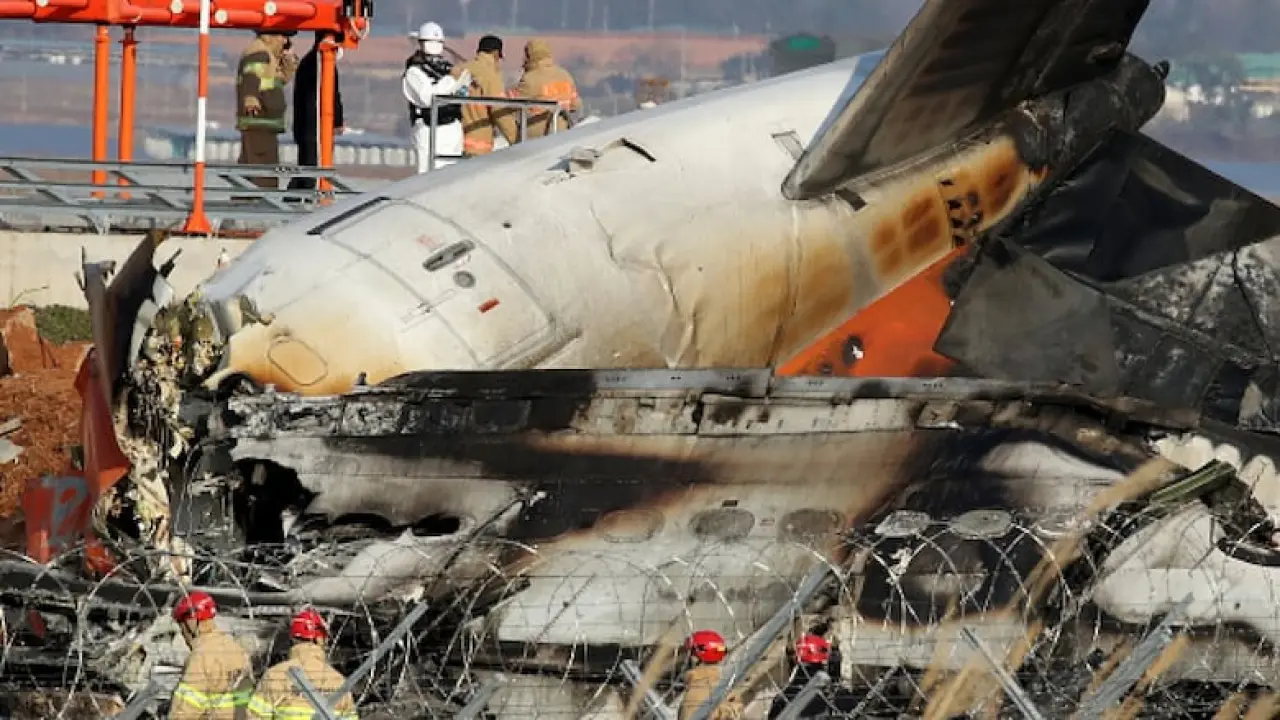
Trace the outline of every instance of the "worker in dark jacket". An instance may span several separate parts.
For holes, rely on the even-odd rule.
[[[297,165],[304,167],[318,167],[320,158],[320,124],[321,101],[320,89],[321,73],[320,50],[327,37],[334,37],[330,33],[316,32],[314,46],[300,60],[294,80],[293,95],[293,136],[298,149]],[[334,40],[339,46],[335,52],[335,65],[333,81],[334,112],[333,123],[335,136],[341,134],[345,127],[343,105],[336,62],[343,52],[341,46],[342,38],[339,34]],[[315,178],[293,178],[288,189],[315,189]]]

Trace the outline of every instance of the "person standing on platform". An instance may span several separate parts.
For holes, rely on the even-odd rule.
[[[443,30],[437,23],[427,22],[409,36],[417,43],[417,50],[407,59],[402,81],[402,91],[408,103],[412,141],[416,150],[418,174],[452,164],[462,157],[463,149],[462,110],[458,104],[444,104],[434,101],[437,96],[462,95],[467,93],[472,77],[470,72],[462,68],[456,68],[444,55],[445,48]],[[432,128],[430,107],[436,103],[436,124]],[[435,162],[430,158],[434,136]]]
[[[293,32],[259,31],[255,39],[240,57],[237,78],[237,126],[241,139],[239,163],[247,165],[279,165],[279,135],[286,130],[287,122],[286,116],[287,104],[284,88],[293,78],[298,64],[297,57],[290,51]],[[272,176],[251,178],[255,185],[268,189],[279,189],[278,178]]]
[[[332,37],[338,46],[334,52],[335,64],[333,78],[333,118],[334,136],[341,135],[345,128],[344,111],[336,62],[342,57],[343,36],[324,32],[316,32],[314,45],[302,58],[298,65],[293,88],[293,136],[298,149],[297,164],[302,167],[319,167],[320,154],[321,106],[321,64],[320,51],[326,39]],[[316,186],[315,179],[298,177],[290,181],[289,190],[313,190]]]
[[[550,110],[539,108],[529,108],[525,140],[544,136],[552,131],[553,124],[556,131],[565,129],[568,125],[564,120],[569,118],[568,113],[581,111],[582,105],[576,84],[570,73],[556,63],[549,45],[543,40],[535,38],[528,41],[525,47],[524,73],[517,87],[510,93],[512,97],[539,100],[553,100],[559,103],[561,112],[553,114]]]
[[[469,157],[492,153],[495,145],[495,131],[500,132],[510,146],[519,141],[518,133],[517,114],[510,109],[468,102],[462,109],[462,117],[464,136],[464,154]],[[472,74],[470,95],[498,98],[507,96],[501,68],[503,56],[503,41],[495,35],[486,35],[479,39],[476,57],[463,67]]]

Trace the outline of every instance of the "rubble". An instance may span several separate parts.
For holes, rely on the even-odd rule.
[[[0,546],[10,547],[21,542],[20,523],[16,520],[22,489],[29,478],[62,471],[66,467],[68,455],[66,448],[78,440],[80,401],[74,386],[77,369],[89,346],[87,342],[71,342],[58,346],[41,338],[37,329],[34,311],[28,307],[0,309],[0,340],[6,348],[8,374],[0,375],[0,427],[14,422],[20,425],[9,432],[0,432],[1,438],[23,449],[20,455],[4,463],[5,450],[0,447]]]

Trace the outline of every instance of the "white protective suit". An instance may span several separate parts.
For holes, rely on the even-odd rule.
[[[435,132],[435,150],[436,160],[432,169],[428,167],[431,131],[428,122],[418,119],[412,123],[411,136],[418,158],[418,174],[452,164],[462,157],[464,135],[461,120],[437,125]],[[406,100],[416,108],[429,109],[433,95],[464,94],[470,83],[470,72],[464,71],[458,79],[448,74],[434,80],[429,73],[417,64],[407,68],[403,77],[402,88]],[[418,42],[421,52],[428,56],[440,57],[444,51],[443,32],[438,24],[429,22],[423,24],[416,33],[411,33],[410,37]]]

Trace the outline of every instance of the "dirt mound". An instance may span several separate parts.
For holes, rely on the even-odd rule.
[[[10,546],[18,529],[13,519],[19,506],[22,489],[29,478],[64,470],[68,461],[67,447],[78,442],[80,401],[74,386],[76,371],[90,344],[82,342],[55,345],[41,338],[37,331],[34,311],[25,306],[0,311],[0,335],[7,350],[9,373],[0,377],[0,424],[13,418],[21,419],[22,427],[5,438],[23,449],[17,460],[0,466],[0,544]]]

